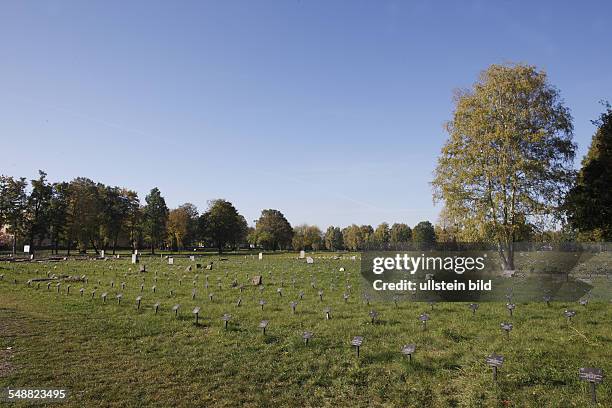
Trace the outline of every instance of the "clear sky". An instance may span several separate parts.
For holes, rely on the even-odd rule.
[[[435,222],[439,208],[433,206],[429,184],[440,148],[447,137],[442,124],[451,117],[453,89],[471,86],[480,71],[492,63],[527,62],[545,70],[573,113],[579,164],[595,129],[590,122],[603,110],[597,101],[612,98],[612,2],[558,1],[448,1],[230,1],[3,1],[0,5],[0,173],[31,178],[42,168],[53,182],[80,176],[136,190],[142,198],[154,186],[159,187],[171,207],[190,201],[203,210],[211,198],[227,198],[251,223],[265,207],[280,209],[292,224],[307,222],[321,226],[405,222],[411,225],[426,219]]]

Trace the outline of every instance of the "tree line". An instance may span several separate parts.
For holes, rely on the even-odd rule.
[[[31,248],[50,247],[55,254],[61,249],[83,253],[90,249],[97,253],[101,250],[116,252],[118,248],[128,247],[134,250],[148,248],[153,254],[156,249],[177,250],[198,247],[214,248],[220,251],[248,246],[272,250],[282,249],[309,250],[359,250],[375,245],[413,242],[435,242],[434,226],[428,221],[421,222],[412,229],[404,223],[388,224],[383,222],[375,229],[369,225],[353,225],[343,228],[331,226],[323,233],[317,226],[303,224],[293,228],[282,212],[274,209],[264,209],[253,227],[249,227],[245,219],[229,201],[218,199],[210,201],[206,210],[200,214],[196,206],[188,202],[169,210],[159,188],[153,188],[146,196],[143,204],[135,191],[122,187],[108,186],[81,176],[69,182],[50,183],[44,171],[39,171],[39,177],[28,182],[24,177],[0,176],[0,225],[4,225],[4,235],[0,237],[0,244],[9,245],[14,255],[19,244],[28,244]]]

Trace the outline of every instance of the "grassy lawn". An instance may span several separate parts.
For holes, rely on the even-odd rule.
[[[197,262],[204,266],[214,260],[213,270],[198,269],[187,257],[176,257],[173,267],[158,256],[142,258],[148,272],[140,273],[127,257],[117,260],[74,260],[52,263],[2,263],[0,287],[0,387],[68,388],[71,392],[65,406],[143,406],[355,406],[582,407],[591,405],[588,384],[578,379],[578,368],[594,366],[612,373],[612,304],[592,301],[585,307],[572,303],[518,303],[511,319],[503,303],[482,303],[474,317],[465,303],[438,303],[432,311],[429,304],[405,301],[365,303],[358,261],[351,261],[347,255],[335,260],[328,254],[314,254],[315,263],[310,265],[290,254],[266,255],[262,261],[253,256],[229,255],[222,262],[216,254],[198,255]],[[46,281],[28,288],[27,280],[49,274],[86,275],[89,283],[63,282],[58,293],[54,282],[48,291]],[[506,356],[495,384],[484,357],[493,352]],[[612,391],[608,380],[596,387],[600,406],[612,406]],[[415,343],[418,348],[411,362],[399,352],[402,344]],[[349,342],[356,334],[365,336],[359,359]],[[508,340],[500,328],[501,321],[515,324]],[[431,315],[426,331],[422,330],[418,317],[424,311]],[[263,275],[264,291],[249,282],[254,275]],[[578,311],[570,324],[562,314],[567,307]],[[305,330],[315,332],[307,346],[300,337]],[[265,337],[258,326],[262,318],[270,321]],[[191,312],[196,305],[202,307],[198,326]],[[233,316],[226,330],[220,317],[226,312]],[[379,321],[373,325],[368,314],[374,308],[379,314]],[[331,307],[331,320],[325,320],[324,308]],[[348,284],[351,288],[347,303],[342,299]],[[141,310],[136,310],[136,296],[142,296]],[[298,301],[295,315],[291,312],[290,301]],[[178,319],[170,309],[180,303]],[[155,315],[152,305],[159,301],[160,311]],[[101,300],[101,293],[108,292],[106,304]],[[234,279],[245,288],[231,287]],[[124,294],[120,305],[115,294]],[[259,299],[267,301],[262,311]]]

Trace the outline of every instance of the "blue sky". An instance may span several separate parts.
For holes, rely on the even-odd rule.
[[[412,226],[423,219],[436,220],[439,209],[432,205],[430,182],[438,153],[447,136],[442,126],[452,113],[452,89],[470,87],[480,71],[492,63],[527,62],[545,70],[573,113],[579,164],[595,129],[590,122],[603,110],[598,100],[612,98],[612,2],[547,2],[311,1],[236,1],[162,2],[4,1],[0,6],[0,173],[33,178],[41,167],[53,182],[80,176],[137,190],[142,197],[156,185],[172,207],[188,201],[205,210],[208,200],[221,197],[232,201],[251,224],[263,208],[279,208],[293,224],[308,222],[324,226],[404,221]]]

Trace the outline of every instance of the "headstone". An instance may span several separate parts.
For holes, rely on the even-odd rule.
[[[181,305],[177,304],[173,306],[172,309],[175,313],[175,317],[176,315],[178,318],[178,313],[180,306]]]
[[[568,317],[568,321],[572,321],[571,320],[576,314],[577,313],[573,310],[566,310],[564,311],[564,315],[567,319]]]
[[[305,257],[305,251],[303,250],[301,250],[299,256],[300,259],[304,259]]]
[[[153,307],[154,307],[155,313],[156,314],[157,314],[160,306],[160,303],[158,302],[156,302]]]
[[[224,328],[227,329],[228,325],[228,323],[231,319],[231,315],[227,314],[224,314],[221,319],[224,321]]]
[[[173,257],[169,257],[168,260],[168,265],[174,265],[174,259]]]
[[[139,296],[136,298],[137,306],[137,310],[141,309],[140,308],[142,297],[143,296]]]
[[[259,286],[257,285],[262,285],[262,276],[260,275],[256,275],[258,276],[255,276],[251,279],[252,285]]]
[[[195,260],[195,256],[191,255],[192,256],[189,256],[190,261],[194,262]]]
[[[261,310],[265,309],[264,308],[265,303],[266,304],[265,300],[261,299],[259,302],[260,307],[261,305]]]
[[[318,291],[318,296],[320,297],[320,301],[322,301],[323,293],[323,291],[321,290]]]
[[[260,252],[258,256],[259,261],[260,260],[263,260],[263,253]]]
[[[24,245],[23,252],[26,253],[30,253],[30,245]]]
[[[140,265],[139,270],[140,273],[142,273],[146,272],[146,265],[142,264],[144,265]]]
[[[132,254],[131,261],[132,264],[137,264],[139,261],[137,253],[133,253],[135,254]]]
[[[509,312],[510,316],[514,315],[513,314],[513,311],[515,308],[516,307],[515,304],[511,303],[508,303],[506,306]]]
[[[327,307],[324,310],[324,312],[326,320],[330,320],[331,318],[331,308]]]
[[[295,313],[297,305],[298,305],[298,303],[294,301],[292,301],[291,303],[290,301],[290,306],[292,310],[292,313]]]
[[[116,295],[116,297],[119,305],[121,302],[121,300],[123,295],[120,293]]]
[[[106,302],[107,294],[105,291],[104,294],[103,292],[101,296],[102,298],[104,303]]]
[[[345,294],[344,292],[343,297],[345,303],[348,301],[349,297],[349,296],[346,292]]]
[[[547,306],[550,306],[550,302],[552,298],[551,297],[550,295],[546,295],[542,297],[544,298],[543,299]]]
[[[308,264],[312,264],[314,263],[314,259],[311,257],[307,257],[306,259],[306,263]]]

